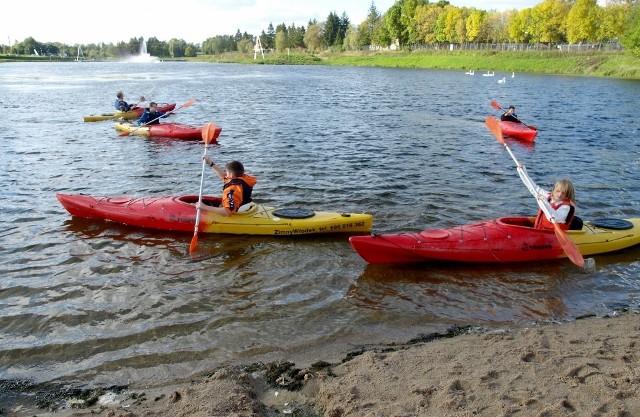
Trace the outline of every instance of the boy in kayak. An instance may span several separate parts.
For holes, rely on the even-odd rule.
[[[539,203],[544,205],[551,218],[547,217],[543,210],[539,209],[533,228],[554,229],[552,219],[564,230],[574,229],[583,222],[575,215],[575,188],[572,182],[567,179],[561,179],[556,182],[551,192],[543,189],[536,184],[528,175],[524,166],[520,164],[517,169],[521,178],[533,196],[537,198]]]
[[[255,177],[245,173],[243,164],[238,161],[232,161],[227,164],[224,171],[214,163],[211,160],[209,156],[204,156],[204,160],[218,175],[223,182],[223,187],[222,202],[219,208],[197,202],[196,207],[197,208],[224,216],[230,216],[237,212],[242,205],[252,202],[251,196],[253,187],[258,181]]]
[[[141,116],[137,121],[137,125],[147,125],[160,124],[159,118],[164,118],[169,115],[164,112],[158,111],[157,107],[157,103],[153,102],[149,103],[149,108],[145,109],[145,110]]]
[[[131,110],[132,106],[127,103],[124,99],[124,96],[121,90],[116,95],[116,99],[114,103],[115,109],[119,111],[127,111]]]
[[[520,123],[520,121],[515,113],[515,108],[512,104],[505,113],[501,116],[501,121],[506,121]]]

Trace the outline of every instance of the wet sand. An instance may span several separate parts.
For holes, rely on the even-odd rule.
[[[469,327],[453,329],[448,334],[436,334],[399,344],[387,345],[349,353],[333,362],[316,362],[302,370],[289,362],[229,367],[168,385],[153,387],[132,386],[115,392],[95,392],[92,398],[67,398],[65,407],[51,413],[23,405],[3,410],[10,416],[97,416],[124,417],[147,416],[239,417],[284,415],[337,417],[342,416],[546,416],[640,416],[640,316],[638,309],[605,317],[589,317],[565,323],[543,324],[517,330],[489,331]]]

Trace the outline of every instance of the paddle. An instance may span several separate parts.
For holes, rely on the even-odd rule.
[[[492,107],[499,110],[503,111],[505,114],[506,112],[496,101],[492,101],[491,104]],[[518,119],[518,121],[527,127],[535,130],[539,130],[534,126],[532,125],[528,125]]]
[[[137,127],[131,131],[124,132],[118,135],[122,137],[127,136],[133,133],[139,129],[140,128],[150,124],[155,121],[162,117],[165,117],[174,112],[182,108],[192,106],[196,101],[195,99],[190,99],[192,100],[187,101],[177,108],[166,113],[142,125]]]
[[[550,214],[543,202],[537,199],[538,205],[549,219],[550,218],[554,226],[555,233],[558,240],[563,249],[571,261],[575,264],[581,267],[585,266],[584,258],[575,244],[558,225],[555,220]],[[506,142],[504,141],[498,120],[490,116],[484,121],[487,127],[501,144],[503,144],[506,149],[519,169],[522,166],[518,161]],[[524,178],[521,177],[527,188],[532,189],[534,188],[531,183],[526,183]]]
[[[220,130],[215,123],[206,123],[202,129],[202,137],[205,144],[202,167],[201,178],[198,202],[201,204],[202,200],[204,176],[206,162],[204,158],[206,156],[208,147],[211,141],[215,139],[219,134]],[[201,209],[198,206],[196,214],[194,233],[189,249],[189,253],[191,254],[195,251],[197,247],[199,226]]]

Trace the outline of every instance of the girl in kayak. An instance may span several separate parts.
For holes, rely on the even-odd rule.
[[[517,170],[522,180],[533,196],[535,196],[540,204],[544,205],[551,218],[548,218],[542,209],[539,210],[535,221],[534,228],[554,229],[552,219],[564,230],[574,229],[576,227],[571,222],[582,223],[575,214],[575,188],[572,182],[567,179],[561,179],[556,182],[551,192],[543,189],[536,184],[528,175],[523,164],[519,164]]]
[[[515,113],[515,108],[512,104],[505,113],[501,116],[501,121],[506,121],[520,123],[520,121]]]
[[[157,103],[152,102],[149,104],[149,108],[145,109],[145,110],[137,122],[138,125],[151,125],[160,123],[159,119],[169,116],[164,112],[158,111],[157,107]]]
[[[213,168],[223,182],[223,187],[222,202],[220,207],[215,207],[197,202],[196,208],[218,214],[224,216],[230,216],[238,211],[241,206],[252,201],[251,197],[253,186],[258,182],[255,177],[245,173],[242,162],[234,161],[227,163],[224,171],[210,160],[210,156],[206,156],[202,159],[212,168]]]

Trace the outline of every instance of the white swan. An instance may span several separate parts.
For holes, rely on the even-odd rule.
[[[506,78],[504,76],[503,78],[498,80],[498,83],[504,83],[506,82]]]
[[[474,75],[474,70],[470,70],[465,73],[465,74],[470,75]]]
[[[512,73],[511,77],[514,78],[515,78],[515,72],[512,72]]]
[[[483,74],[483,76],[494,76],[495,74],[495,72],[491,71],[493,72],[489,72],[488,69],[486,74]]]

